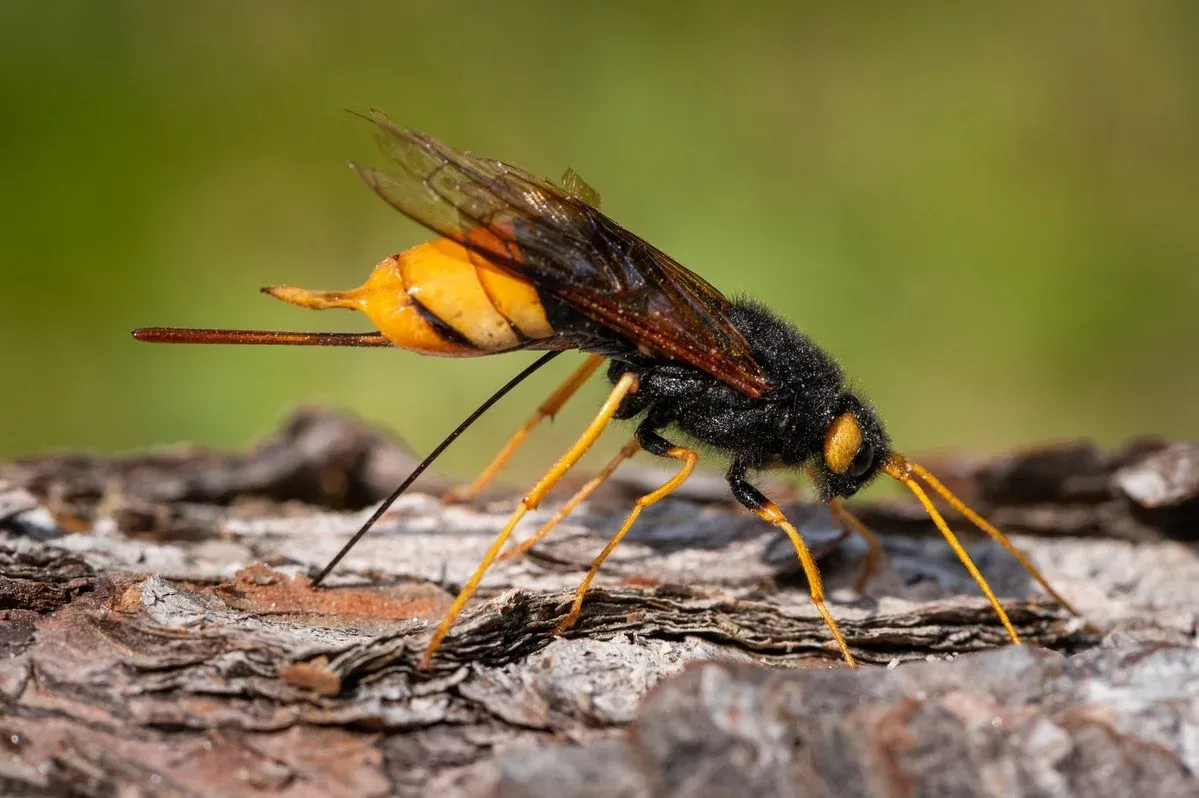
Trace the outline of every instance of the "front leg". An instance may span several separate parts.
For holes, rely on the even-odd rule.
[[[780,529],[789,537],[796,551],[809,584],[811,599],[831,632],[846,663],[852,667],[856,667],[856,662],[835,621],[826,607],[822,581],[817,565],[801,535],[787,519],[779,508],[748,481],[746,477],[747,466],[742,461],[735,461],[726,475],[731,490],[736,499],[763,520]]]

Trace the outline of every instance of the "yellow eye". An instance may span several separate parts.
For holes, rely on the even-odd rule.
[[[861,449],[863,442],[861,429],[855,417],[849,413],[845,413],[834,420],[830,426],[824,444],[824,458],[827,466],[833,473],[842,474],[847,472]]]

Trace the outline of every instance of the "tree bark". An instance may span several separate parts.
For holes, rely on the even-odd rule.
[[[0,466],[0,790],[23,795],[482,795],[527,796],[878,795],[1199,795],[1199,650],[1194,646],[1199,589],[1199,445],[1145,440],[1108,453],[1080,441],[1022,452],[986,463],[941,458],[929,467],[1008,532],[1087,618],[1084,624],[1043,595],[1004,551],[951,518],[1028,645],[1014,648],[977,587],[912,500],[896,498],[860,504],[858,514],[881,535],[887,555],[864,597],[851,590],[866,548],[858,538],[843,538],[824,509],[791,499],[783,505],[819,556],[833,613],[864,668],[842,668],[787,539],[732,504],[719,477],[698,475],[685,493],[650,508],[600,572],[577,625],[562,639],[550,636],[586,567],[639,494],[661,482],[663,472],[632,463],[526,558],[497,564],[427,670],[417,667],[433,627],[509,515],[514,496],[499,493],[471,506],[443,506],[437,498],[449,483],[435,475],[418,482],[319,590],[308,582],[413,464],[404,446],[344,415],[305,410],[275,437],[243,454],[184,448],[122,458],[51,454]],[[520,532],[527,535],[557,507],[552,500]]]

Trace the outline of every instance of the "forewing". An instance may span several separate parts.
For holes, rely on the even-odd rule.
[[[400,170],[351,165],[369,186],[394,208],[422,224],[526,278],[588,316],[653,351],[679,359],[704,370],[754,397],[770,387],[747,342],[726,315],[731,302],[711,285],[639,237],[633,235],[580,198],[517,167],[455,149],[419,131],[400,128],[378,110],[370,114],[380,149]]]

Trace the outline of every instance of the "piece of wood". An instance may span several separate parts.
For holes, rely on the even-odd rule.
[[[1071,443],[982,463],[942,460],[935,466],[959,490],[1022,533],[1016,540],[1095,627],[1087,627],[1041,596],[1003,550],[974,538],[970,547],[1030,646],[1015,649],[960,564],[907,501],[883,500],[858,508],[882,536],[888,556],[866,599],[850,591],[865,546],[839,534],[825,510],[793,502],[785,506],[819,555],[835,616],[866,669],[842,669],[786,539],[731,504],[719,480],[698,479],[687,494],[650,508],[600,572],[578,625],[564,638],[549,638],[582,574],[637,494],[661,475],[652,466],[633,466],[523,560],[499,563],[427,672],[415,667],[433,626],[508,515],[514,499],[498,495],[476,506],[443,506],[436,498],[449,481],[429,476],[406,496],[319,591],[307,581],[414,462],[391,438],[343,415],[304,410],[275,437],[242,454],[183,448],[117,459],[55,454],[0,466],[0,790],[23,795],[879,795],[1194,795],[1199,762],[1199,650],[1195,646],[1199,561],[1191,542],[1199,530],[1199,446],[1144,441],[1113,454]],[[522,528],[527,535],[555,509],[551,500]]]

